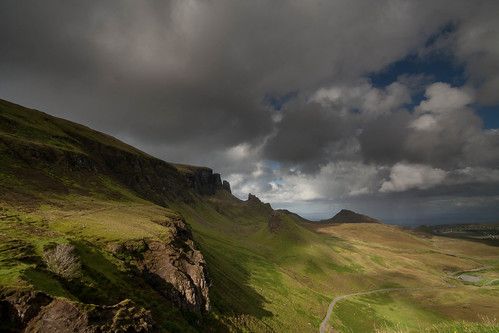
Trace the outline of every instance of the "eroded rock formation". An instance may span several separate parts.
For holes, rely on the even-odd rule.
[[[140,332],[145,333],[157,331],[150,312],[129,300],[125,300],[115,305],[109,306],[87,305],[75,302],[62,298],[54,298],[43,293],[32,291],[16,291],[2,297],[0,301],[0,321],[2,325],[0,331],[4,332],[47,333],[73,333],[77,332],[86,333]]]
[[[191,232],[181,217],[169,219],[160,223],[172,229],[172,237],[168,240],[163,241],[153,240],[142,240],[140,244],[129,242],[120,245],[114,250],[115,256],[133,258],[127,263],[136,268],[149,283],[160,293],[185,310],[200,314],[209,311],[210,307],[209,290],[210,283],[204,258],[201,252],[195,247]]]
[[[270,231],[275,233],[276,232],[281,228],[282,224],[282,222],[279,212],[275,211],[271,213],[271,214],[268,221],[268,227]]]

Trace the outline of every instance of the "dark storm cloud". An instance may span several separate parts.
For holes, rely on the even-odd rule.
[[[406,157],[404,143],[408,134],[408,127],[410,120],[410,114],[404,111],[400,111],[389,115],[385,115],[372,121],[359,136],[362,154],[366,162],[371,162],[390,165],[402,160]]]
[[[302,101],[296,101],[288,105],[286,109],[282,111],[284,114],[283,119],[277,125],[277,129],[276,134],[269,139],[265,148],[264,157],[274,160],[288,163],[292,165],[301,165],[308,169],[315,169],[321,164],[328,161],[328,149],[332,143],[341,139],[350,133],[348,121],[340,116],[338,110],[323,107],[317,103],[305,103]]]
[[[421,43],[448,15],[438,16],[430,9],[421,8],[409,3],[402,3],[398,6],[388,1],[384,3],[354,2],[312,2],[308,3],[221,1],[210,2],[196,1],[146,2],[124,1],[99,2],[89,1],[75,3],[56,1],[33,2],[2,1],[2,38],[6,45],[1,54],[2,76],[12,79],[10,84],[2,83],[2,94],[77,120],[87,119],[88,123],[118,134],[125,134],[145,143],[191,140],[194,146],[208,141],[215,149],[253,140],[270,132],[269,113],[261,106],[264,96],[298,90],[309,90],[326,81],[354,79],[364,73],[381,68]],[[21,90],[38,90],[31,99]]]
[[[266,190],[269,200],[342,200],[346,197],[374,197],[386,181],[384,197],[402,189],[409,192],[443,185],[451,172],[472,168],[469,183],[479,178],[476,170],[495,170],[498,166],[499,133],[484,130],[470,103],[455,106],[452,112],[440,112],[438,101],[470,95],[471,103],[496,104],[499,89],[498,46],[499,25],[495,18],[499,5],[497,1],[320,1],[123,1],[28,1],[6,0],[0,3],[0,97],[83,123],[117,136],[164,159],[214,167],[231,178],[236,192]],[[470,78],[465,87],[450,87],[436,91],[432,104],[425,109],[411,104],[415,95],[431,86],[426,75],[403,76],[386,87],[374,87],[366,77],[411,54],[432,54],[425,42],[432,36],[439,36],[432,47],[449,53],[466,68]],[[278,112],[267,101],[291,95]],[[399,175],[412,171],[418,178],[412,182],[402,181]],[[437,33],[453,22],[454,30],[445,34]]]

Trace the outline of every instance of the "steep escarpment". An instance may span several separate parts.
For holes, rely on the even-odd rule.
[[[203,255],[196,247],[192,238],[192,233],[181,217],[158,222],[172,230],[170,240],[145,240],[125,242],[116,246],[112,249],[114,255],[126,261],[128,265],[136,269],[153,287],[158,292],[172,301],[182,309],[193,312],[200,315],[210,310],[209,288],[210,282],[205,261]]]
[[[216,191],[225,189],[230,191],[230,185],[222,183],[220,175],[205,167],[180,166],[168,163],[144,153],[116,139],[83,126],[5,101],[0,100],[0,153],[4,169],[10,168],[9,172],[23,175],[22,179],[28,186],[39,185],[41,181],[46,188],[48,184],[51,190],[70,191],[75,187],[85,188],[89,181],[94,181],[98,186],[105,187],[101,176],[106,176],[130,189],[143,198],[164,206],[174,200],[189,200],[194,195],[213,195]],[[68,177],[81,182],[63,183]]]

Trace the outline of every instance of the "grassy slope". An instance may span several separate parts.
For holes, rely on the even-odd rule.
[[[138,198],[135,193],[105,175],[79,174],[48,168],[27,172],[29,165],[0,153],[0,286],[22,288],[34,287],[54,295],[76,299],[86,303],[114,303],[126,297],[152,310],[165,330],[184,331],[196,329],[196,324],[180,314],[169,302],[159,296],[141,280],[130,276],[122,263],[108,253],[108,249],[113,243],[148,238],[168,238],[169,230],[157,223],[178,212],[184,216],[194,231],[194,236],[205,256],[213,282],[210,292],[214,309],[204,326],[247,331],[316,332],[332,297],[353,292],[388,287],[411,287],[457,285],[452,289],[435,289],[410,293],[400,292],[387,295],[373,295],[340,302],[332,317],[334,327],[346,332],[393,331],[421,330],[464,331],[466,327],[492,329],[489,324],[472,324],[485,317],[490,321],[499,310],[499,293],[497,284],[485,285],[467,285],[456,280],[451,273],[486,265],[493,267],[479,274],[492,281],[499,275],[499,249],[478,243],[438,237],[427,238],[389,226],[368,224],[329,226],[308,224],[291,215],[281,214],[282,224],[275,234],[268,231],[267,222],[270,213],[267,207],[239,201],[226,193],[188,203],[177,202],[167,209]],[[81,152],[79,145],[73,139],[73,132],[137,154],[142,153],[110,137],[80,126],[33,111],[26,111],[6,102],[0,102],[0,149],[7,149],[9,144],[47,145],[62,150]],[[76,245],[84,265],[84,274],[78,283],[69,284],[45,270],[40,259],[44,246],[52,242],[70,242]],[[190,172],[190,166],[175,166],[182,172]]]
[[[83,137],[129,152],[140,155],[147,155],[139,150],[120,141],[110,136],[81,125],[59,118],[51,116],[45,113],[35,110],[26,108],[0,99],[0,135],[5,138],[9,138],[18,141],[24,141],[41,145],[45,145],[64,150],[77,151],[82,152],[80,146],[75,138],[76,136]]]

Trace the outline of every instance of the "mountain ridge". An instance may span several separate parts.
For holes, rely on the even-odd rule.
[[[0,114],[0,147],[4,156],[9,156],[15,161],[21,161],[41,168],[58,166],[63,171],[107,174],[114,178],[124,185],[131,188],[141,196],[161,205],[167,205],[169,201],[177,198],[190,199],[185,194],[190,190],[201,195],[213,195],[217,190],[230,189],[230,183],[224,186],[220,176],[211,169],[206,167],[199,167],[169,163],[149,155],[110,136],[93,130],[87,127],[31,109],[24,108],[16,104],[0,99],[0,106],[3,110]]]

